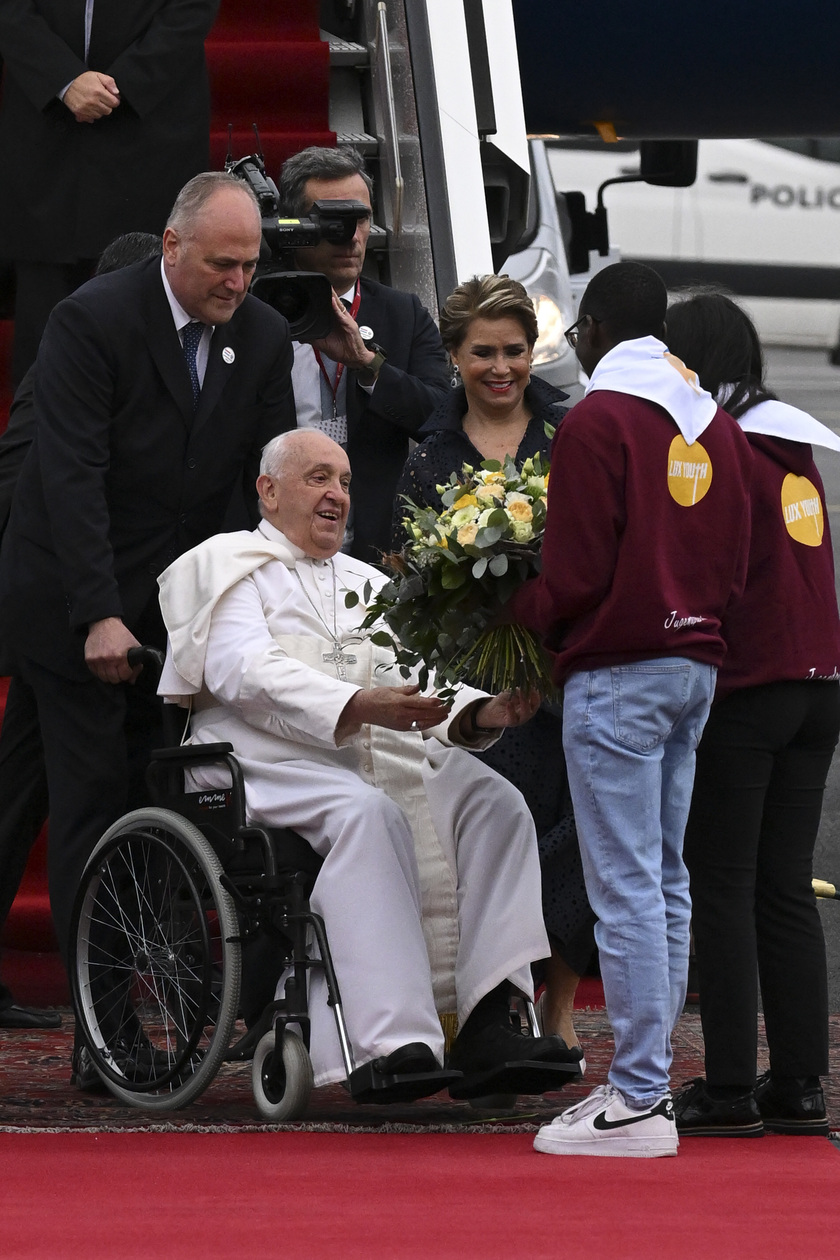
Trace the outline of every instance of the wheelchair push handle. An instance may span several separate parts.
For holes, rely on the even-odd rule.
[[[140,667],[147,667],[159,677],[163,669],[165,659],[165,655],[160,649],[147,645],[129,648],[126,658],[128,664],[132,669]]]

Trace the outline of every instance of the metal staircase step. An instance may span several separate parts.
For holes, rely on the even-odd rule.
[[[356,148],[363,156],[373,156],[377,154],[379,146],[376,137],[363,132],[342,132],[337,135],[337,147],[350,146]]]
[[[341,39],[327,32],[322,30],[321,39],[329,44],[331,67],[367,67],[369,63],[369,53],[367,47],[361,44]]]

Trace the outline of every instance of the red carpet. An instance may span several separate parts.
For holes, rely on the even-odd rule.
[[[276,0],[222,0],[220,12],[206,45],[212,104],[211,135],[211,166],[221,169],[228,149],[228,124],[233,126],[233,154],[238,159],[255,151],[253,124],[257,124],[269,175],[276,179],[285,158],[309,145],[335,145],[335,137],[328,124],[329,74],[329,46],[320,39],[319,26],[320,0],[298,0],[280,5]]]
[[[4,1257],[89,1257],[188,1260],[258,1254],[296,1258],[495,1258],[584,1256],[597,1260],[769,1260],[780,1258],[819,1260],[837,1255],[829,1217],[840,1185],[840,1153],[823,1139],[693,1140],[684,1143],[676,1160],[570,1159],[535,1155],[528,1135],[384,1135],[256,1134],[223,1136],[190,1134],[0,1135]]]

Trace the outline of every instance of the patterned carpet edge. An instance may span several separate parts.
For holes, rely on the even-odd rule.
[[[567,1085],[562,1091],[538,1097],[523,1097],[512,1112],[482,1111],[442,1094],[407,1105],[396,1105],[386,1108],[354,1104],[340,1085],[314,1090],[306,1116],[299,1122],[271,1123],[259,1115],[251,1090],[251,1064],[226,1063],[203,1095],[179,1111],[153,1113],[125,1104],[108,1094],[81,1094],[69,1084],[69,1063],[73,1037],[73,1018],[66,1012],[63,1028],[53,1031],[0,1030],[0,1133],[52,1132],[137,1132],[254,1133],[258,1132],[393,1133],[530,1133],[606,1080],[613,1049],[612,1035],[605,1011],[577,1011],[576,1023],[588,1064],[585,1078]],[[673,1038],[674,1060],[672,1076],[674,1088],[703,1073],[703,1044],[698,1011],[689,1008],[680,1020]],[[835,1133],[840,1127],[840,1015],[831,1015],[831,1073],[824,1081],[829,1122]],[[759,1072],[767,1066],[766,1042],[760,1037]]]

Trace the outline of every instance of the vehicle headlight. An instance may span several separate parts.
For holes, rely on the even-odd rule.
[[[534,348],[533,363],[535,367],[551,362],[561,357],[569,348],[564,338],[565,328],[563,314],[556,302],[550,297],[544,294],[530,293],[536,310],[538,329],[538,337]]]

